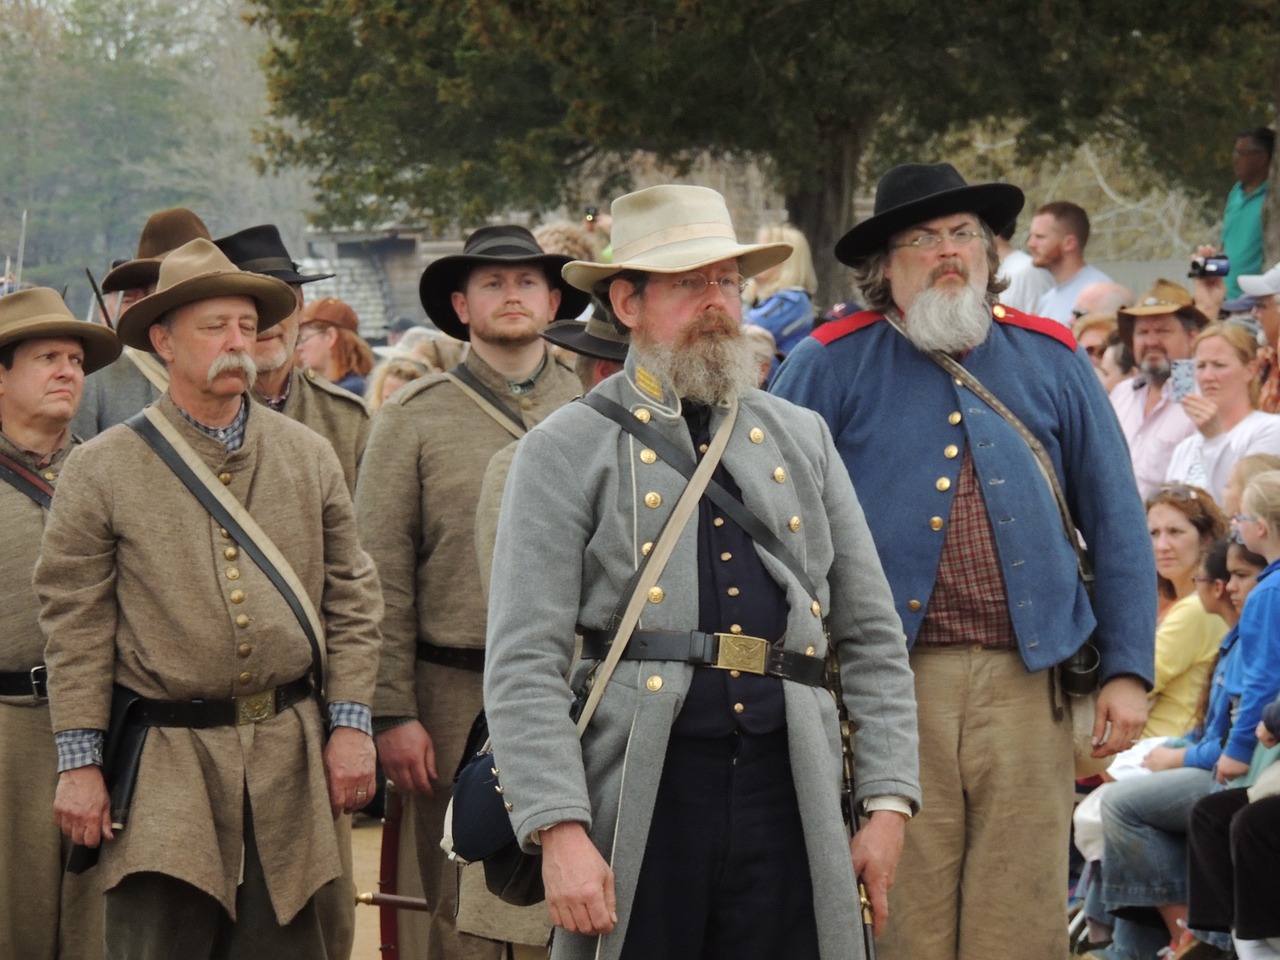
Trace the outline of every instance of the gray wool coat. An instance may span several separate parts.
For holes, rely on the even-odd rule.
[[[604,629],[648,542],[654,541],[686,482],[661,460],[645,464],[640,443],[583,403],[558,410],[519,443],[505,490],[491,581],[484,696],[497,763],[516,836],[532,852],[531,833],[559,821],[582,821],[615,874],[619,924],[601,939],[556,931],[555,958],[617,957],[622,947],[671,726],[695,669],[682,662],[621,661],[581,743],[568,716],[573,689],[592,665],[572,662],[575,626]],[[845,699],[856,729],[856,799],[893,795],[919,805],[916,708],[903,631],[858,501],[824,423],[811,412],[755,390],[744,395],[723,462],[742,490],[744,501],[800,558],[818,589],[819,608],[783,564],[757,546],[766,569],[786,590],[790,608],[785,648],[822,656],[827,648],[823,616],[840,657]],[[789,683],[784,686],[789,747],[811,870],[823,960],[862,957],[854,878],[839,806],[842,764],[834,700],[824,689]],[[648,629],[696,629],[698,608],[696,528],[691,524],[684,531],[639,624]],[[650,424],[692,456],[692,441],[671,388],[658,397],[638,386],[634,356],[625,370],[596,388],[632,411],[648,410]],[[713,432],[725,414],[713,412]]]

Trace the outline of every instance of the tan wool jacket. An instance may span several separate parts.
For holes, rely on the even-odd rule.
[[[68,459],[45,533],[34,584],[41,599],[54,730],[106,729],[112,682],[154,699],[225,698],[268,690],[307,674],[311,661],[310,646],[282,596],[132,429],[120,424],[80,448]],[[320,886],[340,873],[321,755],[323,736],[318,708],[310,699],[260,724],[204,729],[152,728],[147,737],[128,827],[105,847],[100,866],[108,889],[133,872],[156,871],[181,879],[216,898],[233,917],[241,861],[245,797],[250,804],[273,909],[281,924],[290,920]],[[329,444],[310,430],[260,406],[251,407],[243,447],[233,454],[188,423],[166,394],[157,405],[289,560],[321,615],[327,639],[327,698],[370,704],[376,676],[381,605],[375,569],[358,544],[353,508],[340,466]]]
[[[349,491],[354,494],[357,473],[369,435],[370,415],[362,399],[330,382],[310,369],[304,370],[295,365],[290,374],[289,393],[281,412],[287,417],[309,427],[330,442],[340,462]],[[255,391],[252,396],[259,404],[265,401]]]
[[[481,484],[490,457],[512,441],[512,436],[442,374],[426,377],[399,391],[383,405],[375,419],[368,446],[368,462],[378,467],[362,472],[356,495],[361,541],[377,563],[387,607],[382,626],[383,646],[374,711],[376,716],[418,716],[415,692],[415,652],[418,639],[440,646],[481,649],[485,646],[486,600],[477,579],[475,520]],[[516,412],[528,429],[582,392],[578,377],[551,357],[531,391],[515,396],[502,376],[470,350],[465,362],[468,369]]]
[[[45,510],[7,482],[0,481],[0,527],[4,532],[5,549],[0,550],[0,581],[7,586],[0,604],[0,672],[27,671],[43,662],[45,638],[38,625],[39,601],[31,585],[32,572],[38,558],[45,521]],[[40,468],[6,437],[0,434],[0,452],[31,470],[54,486],[72,448],[70,444],[57,453],[48,466]],[[5,698],[29,703],[32,698]]]

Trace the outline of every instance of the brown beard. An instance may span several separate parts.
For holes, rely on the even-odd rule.
[[[704,312],[680,332],[675,345],[653,340],[643,315],[632,334],[632,348],[641,366],[671,385],[679,398],[698,403],[719,404],[757,385],[758,369],[750,343],[742,333],[740,322],[725,311],[713,308]]]

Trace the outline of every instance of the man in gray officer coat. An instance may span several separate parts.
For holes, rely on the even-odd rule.
[[[569,715],[570,700],[613,641],[611,616],[686,484],[654,449],[582,402],[560,409],[527,435],[516,451],[501,511],[490,595],[485,698],[497,764],[516,835],[528,851],[541,850],[555,957],[651,958],[719,956],[834,960],[862,956],[854,872],[864,877],[881,928],[907,821],[919,805],[915,705],[902,628],[848,475],[819,417],[755,390],[755,363],[740,324],[743,278],[786,258],[788,244],[740,245],[721,195],[699,186],[658,186],[622,197],[613,204],[614,263],[568,263],[564,279],[609,301],[633,341],[625,369],[595,389],[695,460],[736,406],[737,416],[713,479],[743,503],[803,566],[803,579],[704,496],[656,585],[648,590],[643,617],[580,743]],[[851,844],[840,816],[841,751],[835,705],[821,679],[829,639],[841,663],[844,698],[857,732],[855,801],[867,820]],[[760,664],[731,663],[726,651],[759,646]],[[583,635],[583,660],[573,663],[575,627]]]

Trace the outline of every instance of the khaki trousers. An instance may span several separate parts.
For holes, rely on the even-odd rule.
[[[1073,754],[1070,717],[1056,722],[1049,696],[1049,673],[1028,673],[1018,653],[969,647],[917,648],[911,655],[919,714],[922,810],[907,826],[905,849],[890,896],[889,926],[877,945],[880,960],[1062,960],[1068,956],[1066,921],[1068,833],[1073,799]]]
[[[463,670],[418,661],[416,675],[420,721],[432,739],[436,754],[438,777],[432,798],[414,796],[412,806],[418,860],[425,899],[431,904],[425,950],[417,960],[500,960],[504,952],[501,943],[461,933],[456,928],[458,879],[458,867],[447,859],[439,844],[443,834],[444,813],[451,797],[453,776],[462,754],[472,724],[482,705],[482,676],[479,672]]]
[[[0,702],[0,957],[27,960],[101,960],[103,953],[103,908],[98,869],[78,875],[63,875],[62,863],[69,846],[54,823],[52,813],[57,779],[56,754],[48,704],[15,702]]]

